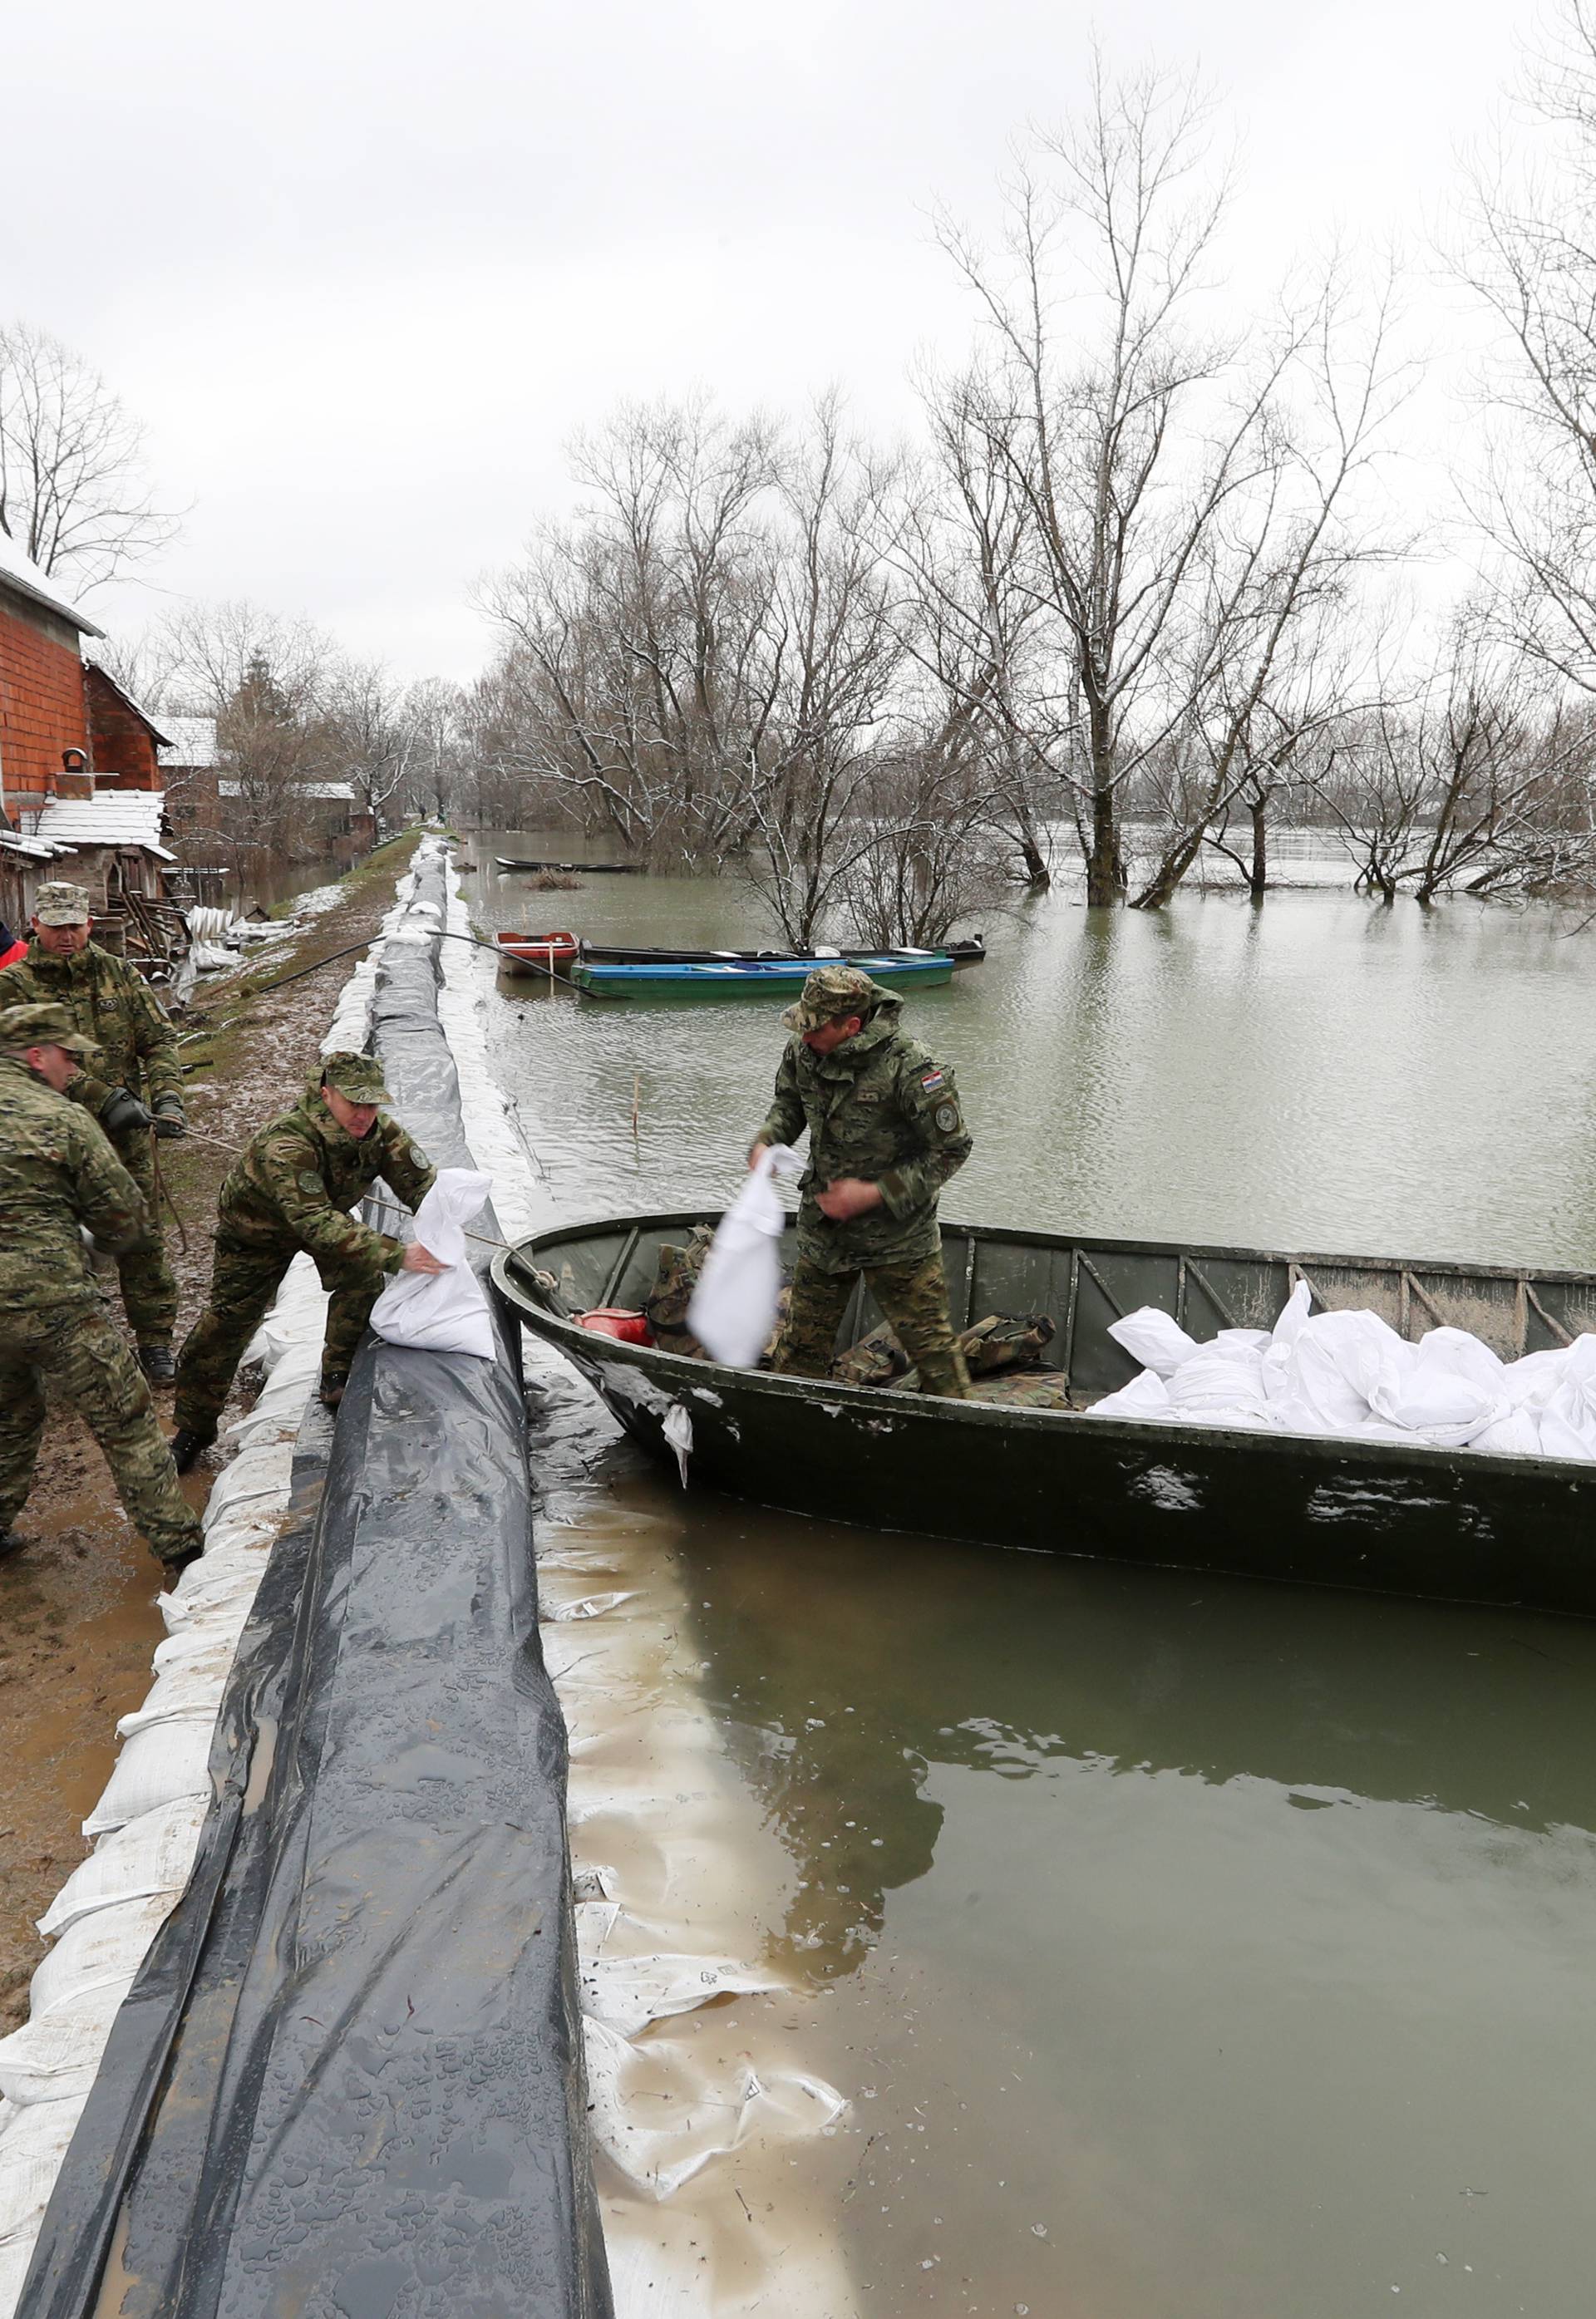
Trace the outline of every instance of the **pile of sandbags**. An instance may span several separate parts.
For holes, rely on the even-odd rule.
[[[1272,1430],[1516,1455],[1596,1460],[1596,1335],[1508,1363],[1467,1331],[1439,1326],[1411,1344],[1370,1311],[1311,1312],[1307,1284],[1297,1286],[1272,1331],[1229,1329],[1200,1345],[1163,1312],[1149,1306],[1110,1324],[1109,1333],[1145,1367],[1128,1385],[1092,1405],[1087,1416]]]

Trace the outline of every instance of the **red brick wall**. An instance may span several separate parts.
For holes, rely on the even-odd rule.
[[[149,790],[158,790],[165,785],[158,765],[155,741],[146,722],[124,699],[98,667],[91,663],[84,667],[93,738],[93,769],[97,783]]]
[[[68,747],[90,748],[83,667],[76,632],[41,607],[24,613],[19,600],[0,596],[0,783],[8,812],[35,809],[50,796],[62,794],[93,795],[90,778],[68,782],[62,774],[62,751]]]

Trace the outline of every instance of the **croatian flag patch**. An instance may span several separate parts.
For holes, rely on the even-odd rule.
[[[942,1087],[945,1078],[940,1069],[934,1069],[922,1077],[922,1088],[927,1092],[933,1092]]]

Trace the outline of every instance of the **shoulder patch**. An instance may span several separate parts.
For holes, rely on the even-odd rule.
[[[953,1132],[960,1125],[960,1116],[957,1105],[951,1100],[940,1103],[936,1107],[933,1115],[935,1126],[942,1132],[947,1133]]]
[[[427,1169],[432,1164],[424,1150],[412,1140],[408,1145],[408,1153],[410,1162],[419,1169]]]
[[[301,1170],[296,1178],[300,1188],[309,1194],[320,1193],[324,1188],[321,1178],[314,1170]]]
[[[944,1074],[940,1068],[933,1066],[922,1075],[920,1081],[922,1088],[927,1093],[934,1093],[944,1085]]]

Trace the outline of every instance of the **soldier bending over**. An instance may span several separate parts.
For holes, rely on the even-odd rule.
[[[363,1054],[338,1052],[325,1056],[297,1105],[257,1133],[224,1180],[220,1196],[212,1281],[208,1305],[183,1346],[177,1367],[173,1454],[183,1473],[212,1441],[239,1360],[296,1253],[311,1255],[330,1295],[320,1385],[322,1402],[336,1407],[375,1298],[390,1276],[402,1270],[437,1275],[446,1268],[424,1248],[373,1231],[347,1212],[379,1177],[412,1210],[433,1184],[435,1171],[400,1124],[378,1106],[388,1099],[379,1064]]]
[[[951,1071],[897,1026],[902,1000],[853,967],[819,969],[807,979],[800,1000],[780,1018],[794,1034],[779,1068],[773,1105],[750,1153],[750,1164],[768,1144],[795,1142],[807,1124],[810,1134],[808,1163],[802,1180],[789,1318],[772,1358],[776,1371],[827,1376],[846,1303],[861,1272],[929,1394],[966,1398],[969,1379],[950,1323],[937,1215],[939,1192],[971,1151]]]
[[[203,1552],[202,1525],[182,1495],[146,1380],[106,1312],[86,1267],[80,1226],[118,1257],[137,1249],[149,1227],[145,1201],[88,1111],[63,1096],[88,1047],[65,1007],[32,1005],[0,1009],[0,1560],[26,1542],[8,1527],[29,1495],[45,1421],[47,1384],[78,1412],[102,1448],[124,1508],[173,1575]]]

